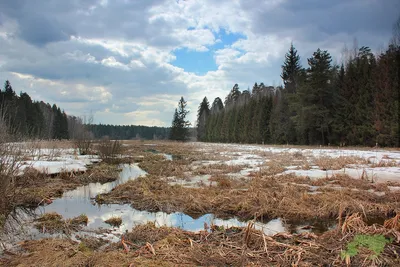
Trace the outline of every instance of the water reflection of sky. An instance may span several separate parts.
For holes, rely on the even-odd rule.
[[[82,186],[74,190],[65,193],[62,198],[54,200],[52,204],[47,206],[38,208],[37,213],[39,214],[51,212],[57,212],[65,218],[72,218],[85,213],[89,218],[88,229],[107,228],[111,227],[103,222],[114,216],[122,217],[123,223],[117,231],[122,233],[126,230],[130,230],[137,225],[149,222],[153,222],[158,226],[178,227],[182,229],[193,231],[198,231],[204,229],[204,223],[227,227],[238,226],[246,226],[247,223],[241,222],[234,218],[225,220],[216,218],[211,214],[207,214],[199,218],[195,219],[183,213],[172,213],[139,211],[126,204],[97,205],[90,199],[101,193],[105,193],[110,191],[116,186],[145,174],[145,172],[135,165],[123,165],[123,167],[118,180],[114,182],[104,184],[94,183],[86,186]],[[280,220],[273,220],[266,224],[256,223],[256,227],[268,234],[272,234],[286,230]]]
[[[81,186],[71,191],[66,192],[61,199],[76,198],[79,202],[83,199],[87,199],[94,198],[96,195],[109,192],[115,187],[120,184],[126,183],[127,181],[138,178],[138,177],[146,174],[147,173],[136,165],[129,165],[125,164],[127,165],[122,165],[121,171],[119,175],[119,178],[115,181],[103,184],[97,183],[90,183],[89,185]],[[55,200],[58,201],[59,199]]]
[[[17,241],[29,238],[34,239],[46,236],[37,230],[32,228],[30,221],[35,217],[45,213],[56,212],[66,218],[72,218],[84,214],[88,216],[89,221],[86,230],[94,230],[99,228],[112,229],[112,232],[117,234],[129,231],[134,227],[141,224],[152,222],[159,226],[177,227],[185,230],[194,231],[204,230],[204,223],[222,226],[226,228],[234,226],[240,227],[247,226],[247,222],[241,222],[235,218],[227,219],[220,219],[211,214],[207,214],[195,219],[183,213],[178,212],[174,213],[140,211],[133,208],[128,204],[97,205],[92,200],[97,194],[109,192],[116,186],[145,174],[145,172],[135,165],[124,165],[118,180],[114,182],[104,184],[94,183],[76,189],[65,193],[61,198],[54,200],[51,205],[38,207],[31,215],[21,209],[17,209],[16,213],[26,228],[14,229],[13,234],[7,239]],[[255,222],[255,228],[260,230],[269,235],[286,230],[280,218],[266,223]],[[108,225],[104,221],[114,216],[122,217],[122,225],[116,228]],[[9,223],[13,225],[18,225],[10,220]]]

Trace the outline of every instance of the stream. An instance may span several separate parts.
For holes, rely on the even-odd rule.
[[[33,220],[45,213],[55,212],[61,215],[66,219],[75,217],[83,214],[87,215],[89,220],[87,225],[82,231],[76,234],[87,234],[92,235],[100,229],[105,231],[101,231],[100,237],[106,238],[112,241],[118,241],[122,233],[132,229],[132,227],[149,222],[153,222],[158,226],[162,226],[177,227],[185,230],[194,231],[204,230],[204,223],[227,227],[236,226],[247,226],[247,222],[241,222],[235,218],[227,219],[216,218],[213,214],[207,214],[195,219],[183,213],[178,212],[169,214],[162,212],[154,212],[140,211],[132,208],[130,204],[122,204],[98,205],[92,200],[99,194],[109,192],[118,185],[146,174],[146,172],[134,164],[121,165],[122,169],[117,180],[113,182],[103,184],[97,183],[92,183],[64,193],[62,197],[54,200],[50,205],[44,206],[40,206],[33,210],[28,210],[21,208],[16,209],[14,213],[9,216],[6,223],[7,227],[7,235],[0,236],[0,254],[4,248],[11,248],[18,242],[23,240],[36,239],[47,237],[61,236],[61,234],[44,234],[33,227]],[[270,235],[285,231],[301,231],[299,226],[285,225],[281,219],[275,219],[266,223],[256,222],[255,225],[256,229],[262,230],[265,234]],[[122,217],[122,225],[118,227],[113,227],[103,222],[114,216]]]

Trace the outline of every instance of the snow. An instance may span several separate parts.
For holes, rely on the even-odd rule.
[[[259,170],[259,167],[268,168],[268,162],[276,160],[273,158],[277,156],[285,157],[298,154],[303,159],[308,160],[312,168],[309,170],[301,170],[302,160],[292,159],[290,164],[282,165],[286,170],[280,174],[294,174],[300,176],[306,176],[314,179],[330,177],[336,174],[346,174],[353,178],[358,178],[365,177],[376,182],[384,182],[389,181],[400,182],[400,150],[368,149],[310,148],[279,146],[255,145],[202,143],[198,142],[192,144],[198,151],[207,152],[212,154],[221,156],[224,160],[197,161],[192,163],[193,170],[199,168],[213,164],[224,164],[232,166],[244,166],[244,169],[237,173],[228,174],[234,178],[247,177],[252,172]],[[29,167],[34,168],[41,172],[49,174],[54,174],[62,172],[83,172],[87,170],[87,166],[100,160],[97,156],[89,155],[84,156],[78,155],[76,150],[72,148],[32,148],[28,149],[29,144],[20,143],[21,148],[23,148],[24,155],[27,160],[21,162],[21,171]],[[365,163],[358,165],[351,164],[340,170],[323,170],[311,163],[316,159],[321,157],[327,158],[350,157],[354,157],[365,160]],[[200,180],[204,182],[204,177],[200,178],[194,176],[196,184]],[[173,160],[171,155],[167,154],[162,154],[166,159]],[[149,146],[153,146],[157,144],[144,144]],[[385,165],[386,163],[388,167],[376,167]],[[296,166],[298,160],[300,165]]]
[[[170,186],[171,185],[178,185],[189,188],[197,188],[201,186],[202,185],[213,186],[217,185],[215,181],[210,181],[211,175],[196,175],[198,176],[194,176],[189,179],[183,180],[185,179],[178,179],[175,177],[170,177],[168,178]]]
[[[253,145],[231,144],[226,144],[192,143],[200,151],[218,154],[224,157],[229,157],[229,160],[221,160],[216,163],[224,163],[228,165],[246,165],[253,169],[264,165],[270,161],[274,161],[274,156],[284,156],[296,153],[310,162],[322,157],[326,158],[353,157],[365,161],[365,164],[360,165],[350,164],[339,170],[323,170],[318,166],[311,166],[311,170],[300,170],[302,160],[291,160],[291,164],[283,166],[286,170],[281,174],[294,174],[298,176],[304,176],[315,179],[330,177],[336,174],[346,174],[353,178],[359,179],[363,177],[375,182],[385,182],[389,181],[396,182],[400,182],[400,151],[391,149],[386,150],[378,148],[370,149],[325,148],[302,148],[282,146]],[[236,174],[229,174],[233,177],[244,176],[248,176],[249,172],[246,170]],[[210,162],[204,161],[195,164],[206,166]],[[295,166],[295,161],[299,161],[299,165]],[[388,167],[378,167],[386,165]]]
[[[400,167],[381,167],[377,168],[348,168],[337,170],[328,170],[326,171],[317,169],[305,170],[287,170],[281,174],[294,174],[298,176],[305,176],[314,179],[329,177],[331,177],[337,174],[346,174],[353,178],[358,179],[366,175],[366,179],[376,182],[388,182],[386,181],[400,182]]]
[[[29,149],[22,150],[25,160],[19,162],[20,167],[19,172],[21,175],[25,169],[29,168],[33,168],[39,171],[50,175],[59,173],[64,172],[84,172],[87,170],[87,166],[100,161],[99,157],[95,155],[77,155],[77,151],[72,148],[63,149],[57,148],[47,149],[49,148],[33,148]]]

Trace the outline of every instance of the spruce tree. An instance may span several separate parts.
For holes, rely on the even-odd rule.
[[[281,77],[284,83],[286,91],[289,93],[296,93],[297,89],[298,81],[301,70],[300,58],[297,54],[297,50],[294,47],[292,43],[288,52],[285,56],[285,60],[283,65],[282,66],[282,72]]]
[[[186,108],[187,102],[185,101],[183,97],[182,96],[178,104],[178,109],[175,109],[175,111],[171,129],[170,139],[173,140],[186,141],[189,137],[189,129],[188,129],[190,125],[189,121],[186,120],[186,117],[189,112]]]
[[[207,97],[204,97],[204,98],[199,107],[197,117],[197,139],[200,141],[205,141],[206,137],[206,131],[207,133],[206,127],[206,123],[208,118],[210,114],[210,110],[209,103]]]
[[[308,73],[306,82],[300,89],[299,95],[301,106],[299,112],[299,118],[297,126],[302,133],[304,140],[306,144],[325,144],[329,143],[328,137],[330,134],[332,113],[329,108],[333,99],[331,82],[332,78],[331,57],[328,52],[318,49],[308,61],[309,67],[307,71]]]

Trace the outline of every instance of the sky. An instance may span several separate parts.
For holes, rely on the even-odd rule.
[[[400,15],[400,1],[395,0],[228,0],[47,0],[0,0],[0,83],[8,79],[16,92],[26,92],[35,100],[58,104],[68,115],[83,116],[92,115],[95,123],[128,125],[170,126],[173,114],[181,95],[188,101],[189,119],[194,125],[198,107],[205,95],[211,104],[215,97],[225,98],[234,84],[238,83],[241,90],[251,88],[255,82],[276,86],[282,84],[280,73],[285,54],[293,41],[305,67],[308,59],[318,48],[329,51],[337,64],[342,61],[344,47],[353,48],[355,41],[360,46],[369,46],[375,52],[382,51],[387,46],[392,34],[392,26]]]

